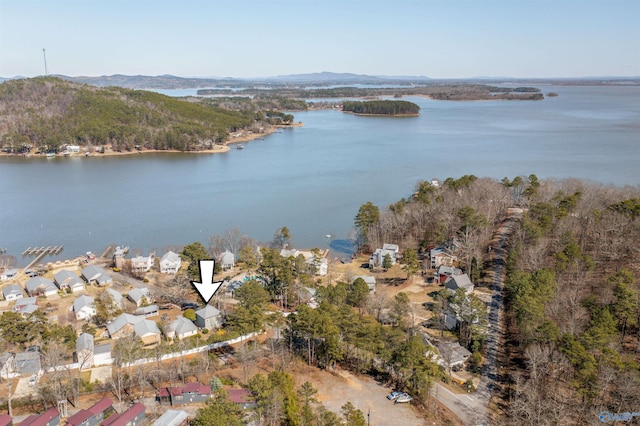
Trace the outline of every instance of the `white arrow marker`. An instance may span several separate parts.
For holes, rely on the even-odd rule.
[[[192,284],[207,305],[213,296],[221,286],[222,281],[217,282],[213,282],[213,277],[215,262],[212,258],[205,260],[199,260],[200,276],[200,281],[202,282],[191,281]]]

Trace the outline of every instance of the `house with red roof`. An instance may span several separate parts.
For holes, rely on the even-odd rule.
[[[101,426],[135,426],[143,423],[146,416],[146,407],[140,403],[136,403],[125,411],[119,414],[114,414],[109,417],[103,422],[102,421]]]
[[[98,426],[105,418],[106,414],[113,411],[112,402],[107,396],[88,409],[82,409],[67,419],[66,426]]]
[[[53,407],[43,413],[39,415],[32,415],[28,417],[16,426],[60,426],[60,414],[57,408]]]

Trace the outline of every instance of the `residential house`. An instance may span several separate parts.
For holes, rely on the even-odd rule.
[[[113,262],[114,267],[121,269],[124,267],[125,261],[125,256],[129,249],[128,247],[123,247],[117,246],[114,252],[112,260]]]
[[[143,256],[137,256],[131,259],[131,272],[135,274],[141,274],[149,271],[153,265],[154,261],[154,256],[155,255],[151,254],[147,257]]]
[[[73,310],[75,314],[77,320],[89,320],[92,316],[96,315],[96,311],[95,302],[94,298],[86,295],[80,295],[73,303]]]
[[[68,426],[96,426],[103,422],[107,414],[113,411],[113,402],[107,397],[105,397],[88,409],[82,409],[67,419],[66,424]]]
[[[465,289],[468,293],[473,291],[474,286],[469,277],[466,273],[465,274],[455,275],[452,276],[447,279],[444,284],[447,289],[454,291],[460,288]]]
[[[180,256],[176,252],[170,251],[163,255],[160,261],[160,272],[168,274],[176,274],[179,270],[181,266],[182,261]]]
[[[162,388],[159,393],[160,403],[167,402],[173,405],[182,405],[194,403],[200,403],[208,401],[211,396],[211,387],[207,385],[204,385],[197,383],[188,383],[181,387],[176,387]]]
[[[238,288],[242,287],[244,283],[240,281],[235,280],[230,282],[225,282],[223,283],[223,287],[225,290],[225,297],[232,298],[234,297],[235,292]]]
[[[104,286],[109,284],[113,282],[112,277],[102,268],[95,265],[90,265],[82,269],[81,274],[83,279],[88,283],[92,284],[96,284],[100,286]]]
[[[374,276],[364,275],[360,276],[355,276],[352,282],[352,283],[356,281],[355,280],[359,278],[363,279],[368,286],[369,288],[370,293],[375,293],[376,287],[376,280]]]
[[[430,265],[431,269],[437,269],[442,265],[449,266],[453,266],[458,261],[457,257],[452,252],[447,249],[443,247],[439,247],[430,250]]]
[[[80,365],[80,369],[85,369],[92,368],[94,364],[94,352],[95,348],[94,343],[94,336],[88,333],[83,333],[77,337],[76,344],[76,351],[74,355],[75,361]]]
[[[10,374],[15,371],[15,361],[14,354],[9,352],[0,353],[0,378],[8,378]]]
[[[37,297],[29,297],[27,298],[22,298],[18,299],[13,307],[13,312],[17,312],[22,314],[23,316],[27,316],[31,313],[38,309],[38,304]]]
[[[210,330],[218,328],[222,326],[222,316],[221,312],[217,309],[210,305],[207,305],[203,308],[195,311],[196,317],[195,323],[198,327],[202,328],[206,328]]]
[[[107,418],[100,426],[134,426],[143,424],[146,416],[146,408],[143,404],[138,402],[134,404],[125,411],[119,414],[114,414]]]
[[[462,275],[462,270],[452,266],[448,266],[441,264],[434,275],[434,279],[437,283],[442,284],[450,277],[456,275]]]
[[[123,313],[110,323],[107,326],[107,330],[111,339],[116,339],[124,336],[125,335],[133,333],[142,340],[144,345],[152,345],[160,342],[160,330],[155,322],[147,320],[143,317]]]
[[[57,408],[53,407],[43,413],[39,415],[32,415],[23,420],[18,426],[60,426],[60,414]]]
[[[27,351],[25,352],[19,352],[15,354],[14,359],[16,372],[21,375],[41,375],[43,371],[42,369],[40,355],[39,351]]]
[[[299,301],[299,303],[303,303],[314,309],[316,309],[319,305],[316,299],[317,290],[313,288],[309,287],[302,287],[297,290],[297,294]]]
[[[231,252],[227,250],[220,255],[220,264],[222,268],[222,270],[232,270],[235,264],[235,255]]]
[[[164,414],[157,419],[151,426],[188,426],[189,422],[189,416],[187,412],[180,410],[167,410]]]
[[[111,355],[111,346],[108,342],[103,344],[97,345],[94,346],[93,358],[94,360],[93,362],[94,366],[109,365],[113,363],[113,359]]]
[[[148,288],[144,287],[145,288],[134,288],[128,293],[127,298],[130,300],[138,307],[149,304],[151,301],[150,293]]]
[[[449,342],[436,342],[434,345],[438,350],[440,356],[438,362],[438,364],[448,369],[456,369],[462,367],[468,358],[472,355],[470,351],[463,347],[457,342],[453,343]]]
[[[15,284],[10,284],[3,288],[2,291],[3,296],[6,301],[14,301],[23,298],[23,294],[21,285]]]
[[[135,312],[135,315],[139,316],[148,317],[157,316],[159,312],[159,308],[157,304],[153,304],[137,308]]]
[[[31,296],[38,296],[43,295],[47,297],[57,294],[58,289],[53,282],[49,279],[41,277],[33,277],[28,280],[25,284],[25,288],[27,293]]]
[[[168,325],[166,332],[166,337],[172,339],[177,338],[181,340],[187,337],[197,334],[198,330],[194,323],[188,319],[182,316],[180,316]]]
[[[252,409],[257,407],[257,403],[249,390],[245,389],[227,389],[229,400],[237,404],[243,409]]]
[[[369,268],[379,268],[383,267],[384,260],[388,255],[391,260],[391,264],[394,265],[399,259],[399,249],[398,245],[385,243],[382,248],[377,248],[374,252],[370,257],[369,262]]]
[[[117,291],[110,287],[106,289],[106,292],[110,295],[113,300],[114,303],[118,305],[121,310],[125,307],[124,299],[121,293]]]
[[[6,269],[1,273],[0,274],[0,280],[4,281],[16,279],[20,271],[17,269]]]
[[[5,414],[0,415],[0,426],[13,426],[13,419],[10,415],[5,413]]]
[[[315,275],[322,276],[326,276],[328,272],[328,260],[323,257],[317,257],[313,255],[305,262],[310,268],[314,268]]]
[[[63,270],[54,274],[54,281],[57,286],[60,290],[70,289],[73,293],[83,290],[85,286],[83,281],[80,278],[80,277],[71,271],[67,270]]]

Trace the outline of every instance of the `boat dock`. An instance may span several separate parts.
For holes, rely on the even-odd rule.
[[[29,247],[22,252],[22,256],[39,256],[48,254],[51,255],[58,255],[63,249],[63,245],[59,246],[37,247]]]
[[[37,263],[43,258],[47,255],[58,255],[63,249],[63,245],[59,246],[38,247],[32,248],[30,247],[23,251],[22,256],[31,256],[35,255],[37,257],[33,261],[28,264],[24,269],[26,270],[30,268]]]

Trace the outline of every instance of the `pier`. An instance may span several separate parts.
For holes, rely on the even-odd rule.
[[[37,247],[29,247],[22,252],[22,256],[35,256],[37,257],[24,268],[25,270],[30,268],[39,261],[47,255],[57,255],[65,248],[61,245],[59,246]]]

